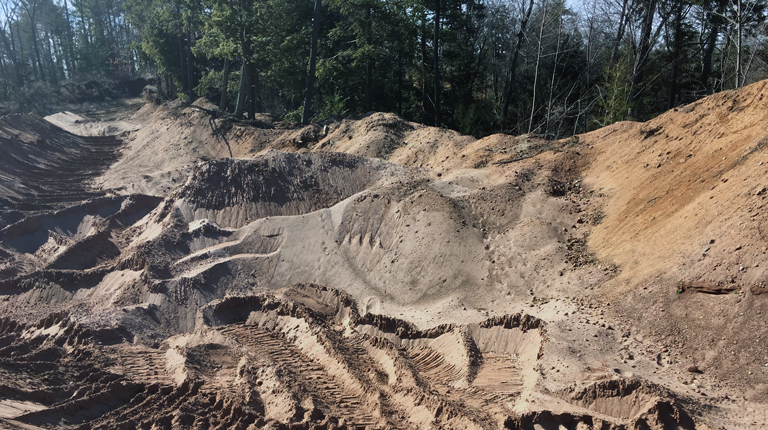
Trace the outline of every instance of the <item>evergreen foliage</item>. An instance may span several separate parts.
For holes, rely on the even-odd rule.
[[[767,77],[766,0],[590,0],[578,3],[552,0],[319,0],[297,0],[3,0],[0,4],[0,102],[8,102],[96,78],[120,79],[141,76],[154,80],[164,98],[191,100],[204,95],[226,112],[253,118],[259,111],[298,121],[336,116],[362,115],[372,111],[391,111],[411,120],[449,127],[478,137],[497,132],[534,133],[553,138],[584,132],[622,120],[644,120],[717,91],[733,88]],[[313,34],[317,43],[314,69],[310,63]]]

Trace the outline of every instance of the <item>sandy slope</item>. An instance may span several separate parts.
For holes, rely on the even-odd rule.
[[[388,113],[291,129],[264,116],[251,126],[209,117],[204,100],[188,108],[146,105],[128,121],[142,127],[122,135],[121,158],[92,169],[81,139],[26,119],[13,120],[67,149],[78,175],[101,189],[78,188],[71,201],[91,199],[65,209],[25,214],[19,206],[36,198],[17,191],[36,180],[9,173],[19,196],[5,204],[19,215],[0,231],[0,344],[5,395],[0,395],[0,423],[6,426],[185,428],[558,428],[761,428],[768,420],[768,331],[766,327],[765,261],[766,129],[765,82],[738,91],[719,94],[644,123],[623,123],[560,142],[498,135],[479,140],[402,120]],[[17,139],[12,154],[30,153]],[[87,195],[97,190],[112,197]]]

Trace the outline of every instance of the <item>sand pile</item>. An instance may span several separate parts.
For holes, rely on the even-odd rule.
[[[203,99],[189,107],[146,105],[128,120],[138,128],[121,130],[122,147],[114,137],[80,138],[33,117],[2,117],[9,155],[64,179],[41,184],[42,173],[6,163],[5,223],[0,230],[0,342],[4,390],[0,390],[0,423],[7,427],[124,428],[563,428],[574,429],[758,428],[768,420],[768,331],[765,325],[765,229],[766,109],[762,83],[734,92],[719,94],[642,124],[624,123],[555,143],[530,136],[495,135],[479,140],[379,113],[296,128],[264,116],[249,124],[214,117]],[[64,113],[49,120],[75,124],[79,119]]]
[[[128,119],[124,119],[108,121],[98,121],[67,111],[46,116],[44,119],[62,129],[74,134],[81,136],[112,136],[131,131],[135,131],[141,128],[139,123]]]
[[[616,303],[623,303],[621,312],[632,317],[654,341],[679,351],[686,360],[714,375],[713,385],[725,380],[737,381],[748,396],[765,399],[768,395],[766,367],[768,352],[768,326],[764,323],[768,308],[768,254],[768,212],[766,206],[768,179],[768,101],[765,81],[736,91],[724,92],[672,111],[644,124],[620,123],[581,137],[590,164],[584,173],[584,182],[594,190],[593,201],[603,207],[605,216],[601,224],[594,228],[588,243],[600,259],[617,264],[621,269],[619,277],[603,287],[604,293]]]

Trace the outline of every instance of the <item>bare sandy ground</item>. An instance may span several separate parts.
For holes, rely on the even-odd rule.
[[[67,112],[44,119],[25,116],[0,118],[0,149],[27,164],[0,163],[3,223],[0,236],[0,425],[10,428],[269,428],[758,429],[768,424],[768,352],[765,285],[767,168],[765,82],[738,91],[718,94],[645,123],[622,123],[556,143],[529,136],[496,135],[479,140],[382,114],[293,128],[264,116],[250,125],[209,117],[204,99],[189,107],[147,105],[127,117],[103,124]],[[52,122],[80,135],[120,134],[112,137],[80,137],[51,126]]]

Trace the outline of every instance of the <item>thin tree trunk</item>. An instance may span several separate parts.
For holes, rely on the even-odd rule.
[[[175,92],[175,86],[171,79],[171,76],[169,72],[165,72],[166,86],[166,99],[170,99],[174,98],[175,94],[172,92]]]
[[[534,0],[529,0],[529,4],[524,17],[521,21],[520,28],[517,35],[517,41],[510,66],[510,76],[503,108],[501,122],[503,128],[506,126],[509,109],[514,90],[516,75],[516,69],[520,51],[521,51],[524,41],[526,27],[529,21],[533,8]]]
[[[263,112],[263,107],[261,94],[260,87],[260,73],[258,69],[255,64],[252,65],[253,71],[254,92],[255,108],[257,113]]]
[[[683,4],[681,3],[676,6],[674,20],[674,40],[672,46],[672,52],[670,78],[670,83],[668,95],[667,109],[671,109],[676,106],[678,94],[678,88],[677,84],[680,65],[680,56],[682,32],[683,8]]]
[[[742,10],[742,0],[737,0],[737,14],[736,18],[737,26],[737,49],[736,72],[736,88],[740,88],[743,84],[742,69],[742,25],[743,21]]]
[[[424,16],[421,21],[421,51],[422,57],[421,74],[422,116],[422,122],[426,123],[428,119],[427,114],[427,108],[429,104],[429,98],[427,90],[427,79],[428,59],[426,35],[427,34],[426,17]]]
[[[179,63],[181,75],[181,93],[188,94],[189,82],[188,77],[186,71],[187,71],[185,53],[186,53],[184,37],[182,33],[179,37]]]
[[[373,64],[371,59],[369,58],[366,63],[366,73],[365,92],[366,96],[365,105],[365,109],[366,113],[371,111],[373,108],[372,79],[373,81]],[[371,38],[372,29],[371,16],[371,7],[366,7],[366,44],[370,47],[372,43]]]
[[[70,17],[67,0],[64,0],[64,6],[65,16],[67,23],[67,35],[68,39],[67,43],[68,65],[68,72],[67,74],[70,78],[76,71],[76,57],[74,53],[74,37],[71,24]]]
[[[434,69],[433,73],[434,87],[435,124],[436,127],[440,127],[442,122],[441,113],[441,87],[439,61],[439,49],[440,27],[440,14],[441,0],[435,0],[434,34],[433,49],[433,65]]]
[[[623,0],[622,5],[622,9],[619,18],[619,24],[617,34],[612,53],[610,63],[612,65],[616,64],[617,59],[622,40],[625,32],[630,0]]]
[[[191,49],[192,47],[192,35],[188,31],[186,39],[186,54],[187,60],[186,65],[188,81],[188,91],[187,93],[191,102],[193,101],[195,95],[194,88],[196,85],[194,73],[194,57]]]
[[[47,49],[47,61],[49,65],[49,69],[50,83],[57,87],[58,85],[58,76],[55,63],[55,59],[50,34],[47,30],[45,34],[46,36],[45,46]]]
[[[541,20],[538,44],[534,78],[532,99],[530,115],[529,119],[528,132],[530,134],[532,130],[532,126],[536,103],[537,91],[537,85],[539,70],[540,61],[542,53],[541,46],[542,48],[542,41],[547,12],[547,2],[545,1],[543,5],[543,12]]]
[[[650,45],[657,2],[657,0],[650,0],[647,5],[643,16],[641,37],[633,72],[633,78],[631,84],[629,117],[637,118],[638,110],[638,105],[640,98],[641,90],[641,85],[644,78],[645,69],[651,46]]]
[[[549,86],[549,97],[546,114],[545,125],[545,132],[549,132],[550,121],[553,102],[554,91],[555,85],[555,81],[557,74],[557,68],[561,38],[562,30],[562,16],[560,16],[558,22],[558,32],[557,37],[556,50],[554,54],[554,64],[552,72],[551,84]]]
[[[169,72],[165,72],[165,80],[166,98],[170,100],[176,97],[176,83],[173,78]]]
[[[706,45],[703,50],[702,61],[702,70],[700,78],[702,87],[705,93],[711,93],[712,88],[710,86],[709,81],[712,71],[713,56],[720,32],[720,18],[715,16],[709,9],[705,13],[705,18],[707,18],[710,23],[710,32],[707,37]],[[722,12],[719,7],[718,13]]]
[[[305,96],[302,115],[302,124],[309,124],[312,116],[311,106],[315,91],[316,69],[318,42],[320,29],[321,9],[322,5],[321,0],[315,0],[310,51],[309,66]]]
[[[398,69],[397,102],[397,114],[402,117],[403,107],[403,75],[404,71],[403,62],[403,50],[401,49],[398,55]]]
[[[45,80],[45,75],[41,58],[38,40],[36,16],[37,8],[38,5],[37,0],[33,0],[31,7],[32,7],[31,12],[28,5],[25,7],[30,21],[29,21],[32,40],[33,44],[34,58],[37,68],[38,78],[41,82]]]
[[[366,113],[373,110],[373,92],[372,88],[373,72],[372,73],[373,65],[370,59],[366,64],[366,74],[365,91],[366,95],[365,100],[365,109]]]
[[[9,20],[9,33],[7,36],[4,31],[0,31],[0,37],[2,37],[2,41],[5,46],[14,70],[16,81],[17,86],[19,87],[23,86],[24,82],[23,75],[21,71],[21,67],[20,62],[16,55],[15,43],[13,39],[12,26]]]
[[[10,91],[9,90],[9,84],[10,80],[8,78],[6,70],[6,62],[4,57],[0,56],[0,74],[2,77],[3,87],[0,92],[0,97],[7,95]]]
[[[254,65],[250,60],[246,64],[246,74],[247,96],[248,113],[247,117],[250,121],[255,118],[256,110],[256,83],[254,77],[254,69],[255,69]]]
[[[237,119],[242,118],[243,113],[245,104],[246,88],[246,69],[245,60],[244,59],[241,67],[240,82],[237,101],[235,113],[234,114]]]
[[[228,93],[228,85],[230,70],[230,61],[225,58],[222,76],[222,86],[220,95],[221,99],[220,100],[219,109],[222,113],[227,111]]]
[[[83,0],[79,0],[75,6],[79,13],[81,18],[81,22],[83,29],[84,40],[86,45],[86,47],[90,48],[91,41],[90,38],[90,27],[86,18],[85,12],[83,8]]]
[[[18,57],[22,75],[22,85],[28,81],[28,77],[24,73],[24,66],[23,62],[25,62],[24,46],[23,42],[21,29],[21,25],[17,25],[16,30],[18,38],[19,53]]]

